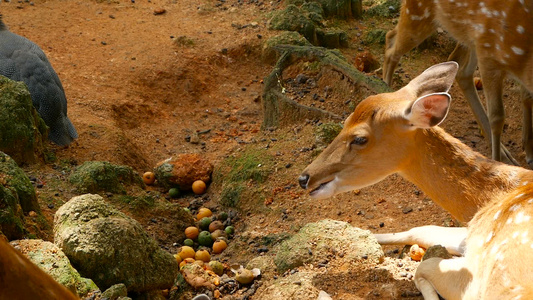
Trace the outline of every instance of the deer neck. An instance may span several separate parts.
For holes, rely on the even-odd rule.
[[[479,209],[497,196],[520,184],[524,176],[531,177],[531,171],[493,161],[486,158],[462,143],[439,128],[434,128],[423,130],[418,130],[414,137],[414,145],[420,145],[411,149],[415,154],[407,165],[398,173],[416,185],[436,203],[445,209],[461,222],[469,221]]]

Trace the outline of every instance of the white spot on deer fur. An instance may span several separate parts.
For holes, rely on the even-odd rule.
[[[496,31],[495,30],[491,28],[492,29],[487,30],[491,33],[496,33]]]
[[[521,205],[517,203],[517,204],[512,205],[509,210],[510,211],[515,211],[519,209]],[[517,198],[519,198],[518,196]]]
[[[515,231],[512,236],[514,240],[515,239],[516,239],[520,233],[517,231]]]
[[[513,217],[512,219],[511,217],[507,219],[506,224],[511,224],[513,221]]]
[[[524,50],[515,46],[512,46],[511,48],[515,54],[519,55],[523,55],[525,52]]]
[[[500,252],[495,256],[495,260],[498,261],[502,261],[504,258],[504,256],[502,252]]]
[[[532,216],[526,215],[525,215],[522,211],[517,214],[515,222],[516,224],[520,224],[521,223],[530,221],[531,217]]]
[[[485,243],[489,243],[494,235],[495,234],[491,231],[487,236],[485,242]]]
[[[422,6],[422,2],[418,2],[418,7],[421,7]]]
[[[530,181],[526,181],[521,184],[524,185],[524,186],[530,183],[528,182]]]
[[[495,48],[499,51],[501,51],[501,46],[498,44],[496,44]]]
[[[485,28],[483,24],[475,24],[471,25],[473,26],[475,30],[482,34],[483,33],[485,32]]]
[[[514,198],[517,199],[518,199],[525,195],[525,193],[522,193],[518,195]]]
[[[490,48],[491,46],[491,44],[489,43],[485,43],[482,45],[486,48]]]
[[[518,25],[516,29],[518,33],[523,34],[525,33],[525,30],[523,26],[519,25]]]
[[[507,17],[507,13],[505,11],[501,11],[502,16],[505,18]]]
[[[409,14],[410,12],[408,8],[407,8],[405,12],[407,13],[405,14]]]
[[[532,199],[530,199],[526,202],[529,204],[533,203],[533,197]]]
[[[493,220],[497,220],[500,216],[501,214],[501,210],[498,210],[495,214]]]

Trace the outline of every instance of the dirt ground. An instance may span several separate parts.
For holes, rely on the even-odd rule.
[[[262,42],[277,33],[266,29],[270,12],[283,7],[283,2],[254,0],[84,1],[50,0],[20,1],[0,2],[0,11],[10,30],[35,42],[44,50],[62,81],[68,100],[68,115],[79,132],[79,138],[68,147],[51,146],[57,158],[56,162],[27,168],[45,187],[40,193],[44,212],[51,218],[60,204],[69,200],[74,194],[73,190],[46,191],[46,182],[65,179],[68,174],[65,170],[90,160],[108,161],[133,167],[140,174],[153,168],[157,162],[179,153],[201,153],[216,165],[225,158],[250,146],[267,149],[273,159],[270,169],[274,170],[262,191],[272,195],[271,203],[259,209],[243,206],[237,230],[250,236],[284,232],[294,233],[302,224],[328,218],[346,221],[357,227],[383,233],[403,230],[426,224],[451,225],[454,221],[413,185],[396,176],[356,193],[348,193],[318,202],[310,199],[297,185],[296,178],[313,158],[312,151],[306,151],[314,144],[313,125],[305,122],[273,131],[261,131],[262,113],[261,98],[263,78],[272,71],[272,66],[261,60]],[[454,99],[449,117],[442,126],[453,135],[485,155],[489,155],[489,150],[460,91],[454,86],[451,92]],[[321,287],[338,299],[370,299],[403,298],[398,294],[379,294],[385,288],[380,280],[361,281],[350,274],[325,277]],[[363,45],[360,38],[368,28],[380,27],[389,31],[393,26],[392,19],[382,23],[371,19],[339,21],[339,26],[347,30],[351,46],[341,50],[351,63],[359,51],[368,50],[382,63],[384,45]],[[516,89],[511,86],[504,92],[507,118],[503,141],[518,160],[525,166],[525,156],[521,150],[521,111]],[[445,60],[450,46],[437,43],[427,48],[413,51],[404,57],[399,78],[406,82],[431,65]],[[253,256],[252,251],[247,256],[227,254],[227,259],[244,264],[246,259]],[[397,285],[404,291],[417,291],[407,278]],[[175,241],[167,237],[158,239],[170,250]],[[185,139],[195,133],[199,134],[200,142],[194,145]],[[141,223],[149,226],[151,215],[137,216]],[[209,201],[216,202],[218,196],[215,191],[208,190]],[[347,110],[350,106],[341,104],[347,99],[338,99],[337,107]],[[195,197],[188,196],[181,200],[184,204]],[[408,293],[402,297],[422,298]],[[335,101],[335,97],[326,99],[327,104]],[[166,10],[161,14],[154,14],[159,9]]]

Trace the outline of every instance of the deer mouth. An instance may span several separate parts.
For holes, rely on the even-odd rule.
[[[312,198],[326,198],[333,195],[334,193],[334,186],[333,181],[335,180],[331,180],[321,184],[316,188],[312,190],[309,194]]]

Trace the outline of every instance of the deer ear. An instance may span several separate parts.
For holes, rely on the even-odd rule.
[[[458,64],[453,61],[447,62],[435,65],[427,69],[421,74],[411,81],[406,87],[414,92],[415,96],[419,98],[429,94],[442,93],[448,92],[454,81],[458,68]]]
[[[407,109],[406,118],[411,126],[419,128],[429,128],[440,124],[448,114],[451,97],[448,93],[437,93],[423,96],[412,103],[412,105]]]

